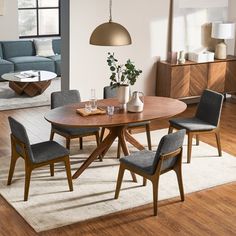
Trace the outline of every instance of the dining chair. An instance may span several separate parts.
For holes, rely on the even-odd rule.
[[[192,139],[195,134],[196,138],[196,144],[199,145],[199,135],[210,133],[215,133],[217,143],[218,151],[219,156],[222,156],[220,137],[220,120],[222,107],[224,98],[222,94],[209,90],[204,90],[204,91],[200,99],[199,106],[198,104],[197,110],[194,116],[189,118],[178,118],[169,120],[170,125],[169,126],[169,134],[175,129],[186,129],[188,137],[187,159],[187,163],[191,162],[192,143]]]
[[[28,201],[29,190],[31,175],[32,171],[36,168],[38,168],[46,165],[50,165],[50,170],[51,176],[54,176],[54,163],[60,162],[64,162],[65,167],[70,191],[73,191],[73,186],[72,181],[70,164],[69,155],[69,151],[58,143],[54,141],[47,141],[38,143],[31,145],[30,144],[28,136],[25,127],[20,123],[13,118],[8,116],[11,132],[11,160],[7,184],[10,185],[12,181],[13,176],[16,163],[19,157],[23,158],[25,162],[25,182],[24,197],[24,201]]]
[[[150,127],[150,121],[144,121],[146,122],[132,123],[128,124],[127,127],[127,129],[130,133],[134,129],[142,127],[145,127],[146,131],[147,141],[148,145],[148,149],[151,150],[152,148],[151,142]],[[105,86],[103,90],[103,98],[105,99],[109,98],[113,98],[117,97],[117,88],[112,88],[112,86]],[[121,157],[120,156],[120,154],[121,146],[119,140],[118,141],[117,158]],[[101,135],[101,140],[102,140],[104,135],[105,129],[106,128],[102,128]]]
[[[160,175],[168,172],[172,170],[176,172],[181,199],[181,201],[184,201],[184,191],[182,177],[182,148],[184,137],[187,132],[183,129],[174,133],[166,135],[162,138],[159,144],[156,153],[149,150],[144,150],[133,153],[129,156],[124,157],[120,159],[120,165],[115,194],[115,199],[118,199],[120,191],[122,181],[125,169],[144,177],[143,185],[146,185],[146,178],[152,182],[153,192],[153,205],[154,215],[157,216],[158,196],[158,188]]]
[[[96,141],[98,146],[100,141],[99,137],[99,133],[100,129],[98,128],[80,128],[68,127],[56,125],[52,124],[51,131],[50,140],[53,140],[54,136],[55,132],[56,133],[66,138],[66,145],[67,149],[70,149],[70,140],[75,138],[79,138],[80,142],[80,149],[84,148],[83,147],[83,137],[87,136],[96,135]],[[63,91],[53,92],[51,95],[51,109],[54,109],[58,107],[75,103],[77,103],[81,102],[80,94],[78,90],[67,90]]]

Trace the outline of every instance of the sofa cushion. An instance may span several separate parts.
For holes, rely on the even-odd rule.
[[[61,55],[55,55],[53,56],[47,58],[49,58],[55,62],[55,71],[58,76],[62,75],[61,74]]]
[[[36,70],[43,70],[48,71],[55,72],[55,68],[54,61],[48,58],[41,57],[35,56],[25,56],[23,57],[15,57],[7,59],[9,60],[9,61],[14,63],[15,67],[15,71]]]
[[[55,54],[53,50],[52,43],[52,39],[36,39],[34,40],[34,44],[36,51],[36,55],[39,56],[45,57],[54,56]]]
[[[57,54],[61,54],[61,39],[54,39],[52,40],[53,50],[56,55]]]
[[[23,40],[20,40],[16,41],[3,41],[2,44],[3,53],[4,59],[12,58],[14,57],[29,56],[33,56],[35,55],[35,51],[34,46],[32,41],[26,40],[28,41]]]
[[[10,62],[3,59],[0,59],[0,76],[6,73],[13,72],[14,70],[14,64]]]

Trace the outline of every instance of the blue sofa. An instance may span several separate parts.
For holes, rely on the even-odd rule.
[[[16,71],[33,70],[44,70],[54,72],[59,76],[61,75],[61,39],[53,39],[52,42],[55,55],[50,57],[46,57],[36,56],[36,50],[35,52],[34,42],[30,40],[4,41],[0,42],[0,81],[5,81],[1,77],[3,74]]]

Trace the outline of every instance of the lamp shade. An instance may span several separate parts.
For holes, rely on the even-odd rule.
[[[110,21],[111,22],[104,23],[95,28],[95,29],[92,33],[90,39],[90,44],[94,45],[105,46],[117,46],[128,45],[132,43],[131,37],[127,29],[120,24]]]
[[[235,24],[233,23],[213,23],[212,26],[212,30],[211,37],[217,39],[233,39],[235,36]]]

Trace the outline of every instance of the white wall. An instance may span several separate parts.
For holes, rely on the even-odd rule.
[[[108,0],[70,0],[70,88],[79,89],[83,99],[89,98],[91,88],[96,88],[98,97],[102,97],[103,86],[109,85],[109,78],[110,74],[109,69],[106,63],[107,52],[115,52],[115,56],[123,63],[129,58],[134,61],[137,67],[143,70],[143,72],[132,89],[142,91],[147,95],[155,95],[156,68],[155,64],[158,56],[165,60],[167,48],[167,35],[169,7],[169,1],[157,0],[113,0],[113,21],[124,25],[130,33],[134,44],[129,46],[113,47],[104,47],[89,45],[89,39],[92,32],[98,25],[108,20]]]
[[[236,23],[236,0],[229,0],[229,20],[235,23]],[[236,31],[235,33],[235,39],[231,40],[228,40],[228,52],[229,54],[233,54],[236,55],[236,46],[235,48],[236,42]]]
[[[0,16],[0,40],[13,40],[18,39],[18,1],[16,0],[4,0],[4,15],[2,16]]]

